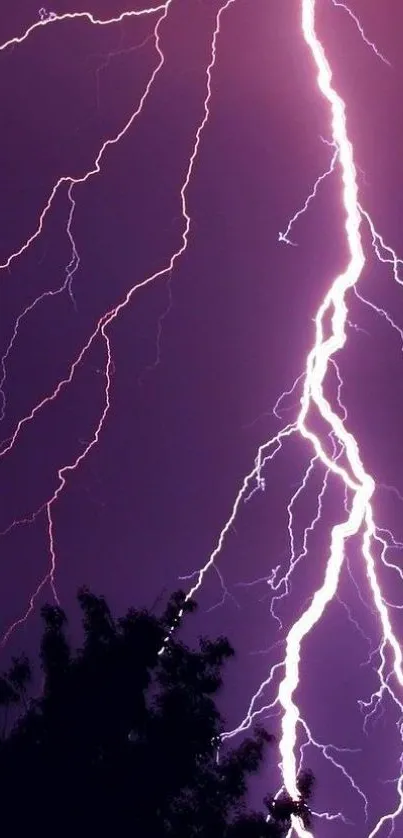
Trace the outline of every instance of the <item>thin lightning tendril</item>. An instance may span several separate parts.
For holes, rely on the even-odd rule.
[[[58,603],[58,597],[55,585],[56,557],[53,511],[54,506],[64,488],[68,474],[76,470],[97,443],[110,407],[111,372],[113,365],[111,343],[107,331],[122,311],[130,302],[134,294],[157,280],[171,276],[178,260],[187,248],[191,224],[191,218],[188,211],[186,195],[197,158],[202,135],[210,114],[209,107],[212,94],[212,72],[216,63],[217,41],[220,31],[222,15],[236,0],[227,0],[217,11],[211,45],[211,58],[206,70],[206,93],[203,109],[203,117],[197,128],[193,147],[184,180],[180,192],[181,207],[184,224],[180,245],[170,258],[168,264],[136,285],[130,288],[123,300],[101,317],[96,327],[70,368],[68,376],[61,380],[51,395],[47,396],[33,408],[31,412],[20,420],[11,437],[0,446],[0,459],[12,450],[22,430],[44,406],[56,400],[63,388],[71,382],[77,369],[88,351],[97,339],[101,339],[105,347],[106,355],[104,406],[96,428],[92,438],[74,462],[58,469],[58,485],[53,495],[43,506],[46,510],[50,555],[50,568],[31,597],[27,611],[9,627],[2,640],[4,646],[15,628],[25,622],[32,612],[36,600],[46,583],[50,583],[55,598]],[[69,195],[72,187],[85,182],[93,175],[100,172],[100,161],[108,145],[115,145],[129,129],[142,110],[157,74],[165,62],[160,43],[160,26],[167,16],[172,0],[167,0],[166,4],[157,8],[164,11],[154,30],[156,50],[159,56],[159,61],[150,78],[138,107],[126,125],[113,140],[107,140],[98,154],[94,168],[81,178],[75,180],[63,178],[58,181],[41,216],[40,224],[35,236],[31,237],[18,252],[9,257],[8,264],[30,246],[33,240],[41,231],[44,218],[50,207],[59,185],[65,180],[70,180]],[[65,283],[58,293],[71,283],[73,269],[77,269],[79,261],[74,245],[73,256],[67,269]],[[72,209],[69,218],[68,230],[70,241],[74,243],[71,234],[72,215],[75,205],[71,198]],[[32,26],[29,32],[50,20],[48,19]],[[2,364],[3,374],[2,384],[4,384],[5,361],[3,356]],[[42,299],[43,295],[30,306],[30,310]],[[19,43],[26,39],[24,35],[20,40],[14,39]],[[13,343],[17,335],[14,329]],[[27,313],[25,309],[19,320]],[[60,20],[52,16],[51,21]],[[66,19],[65,14],[59,19]],[[10,351],[10,344],[5,355]],[[31,517],[36,517],[39,510]],[[66,17],[71,20],[71,14]]]
[[[380,52],[375,43],[370,40],[366,35],[362,26],[358,18],[347,5],[339,0],[332,0],[333,6],[338,7],[344,10],[354,22],[364,43],[368,45],[379,59],[385,63],[386,65],[391,66],[389,60]]]
[[[99,19],[89,12],[85,11],[81,12],[68,12],[60,14],[51,12],[47,13],[41,8],[40,19],[36,21],[20,36],[15,36],[0,45],[0,52],[4,51],[11,47],[20,45],[26,41],[32,34],[35,30],[65,21],[85,20],[94,25],[101,26],[107,26],[117,23],[122,23],[125,19],[134,18],[146,15],[153,15],[159,12],[166,12],[167,6],[170,6],[170,0],[167,3],[152,7],[139,10],[132,10],[124,12],[117,16],[105,19]]]
[[[53,188],[46,204],[40,216],[37,228],[21,246],[8,257],[4,263],[0,265],[0,269],[8,269],[14,260],[23,254],[42,233],[45,220],[62,185],[68,183],[69,191],[69,197],[72,202],[70,187],[85,183],[95,175],[100,174],[102,161],[107,149],[118,144],[131,127],[142,111],[156,78],[164,64],[164,57],[160,44],[160,26],[167,16],[173,0],[168,0],[164,5],[150,9],[124,13],[118,17],[103,21],[98,20],[88,13],[67,13],[59,16],[53,15],[32,25],[22,38],[15,38],[7,42],[0,47],[0,51],[13,44],[22,43],[38,27],[50,23],[82,18],[86,18],[92,23],[98,25],[105,25],[122,21],[126,17],[153,14],[157,11],[162,11],[154,30],[155,45],[159,60],[151,75],[137,108],[132,114],[122,129],[112,138],[107,139],[102,145],[96,157],[93,168],[80,177],[75,178],[69,175],[63,176],[59,178]]]

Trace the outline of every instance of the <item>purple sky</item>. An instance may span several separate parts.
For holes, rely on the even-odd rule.
[[[108,330],[113,361],[109,408],[97,443],[72,474],[51,510],[56,558],[55,585],[62,606],[74,614],[76,588],[84,583],[105,594],[118,612],[131,604],[151,606],[159,594],[178,588],[178,578],[200,568],[212,552],[259,446],[297,416],[299,391],[284,401],[281,421],[271,414],[277,398],[301,373],[314,337],[313,316],[332,279],[347,264],[338,169],[326,180],[292,235],[296,248],[277,241],[330,161],[328,109],[318,92],[312,60],[301,34],[299,0],[236,0],[222,16],[209,112],[187,194],[191,225],[188,248],[171,273],[139,290]],[[164,62],[141,113],[121,141],[105,153],[99,174],[74,189],[75,211],[69,228],[68,183],[59,188],[36,241],[1,273],[0,338],[5,365],[5,406],[1,432],[3,450],[21,420],[66,377],[101,316],[124,298],[128,290],[166,266],[180,245],[183,228],[180,194],[201,120],[218,0],[174,0],[160,31]],[[5,263],[33,234],[54,186],[62,175],[80,179],[91,168],[102,144],[121,130],[137,107],[158,60],[153,34],[157,16],[146,16],[101,27],[82,19],[40,26],[24,41],[0,52],[1,135],[0,262]],[[331,751],[369,798],[369,821],[365,824],[363,798],[313,745],[305,750],[305,762],[317,775],[316,811],[343,812],[349,823],[317,821],[318,838],[366,838],[381,815],[397,807],[396,785],[384,782],[399,775],[399,712],[387,696],[363,733],[363,715],[357,702],[375,691],[377,658],[368,659],[380,642],[379,619],[370,613],[371,600],[356,542],[351,543],[336,602],[304,645],[298,704],[316,742],[357,750],[342,754]],[[285,635],[323,579],[331,526],[342,518],[343,494],[338,482],[330,480],[320,521],[308,541],[308,552],[295,573],[290,597],[277,608],[284,629],[270,616],[270,589],[265,580],[279,564],[284,573],[290,558],[287,505],[302,479],[313,452],[295,436],[264,471],[266,489],[244,504],[197,598],[201,607],[190,632],[228,633],[239,654],[229,669],[223,703],[230,729],[240,722],[259,683],[283,656]],[[2,634],[26,613],[32,594],[49,571],[51,558],[46,505],[60,485],[59,469],[74,463],[93,438],[105,404],[106,342],[97,336],[68,385],[25,426],[1,461],[1,546],[0,593]],[[388,244],[399,252],[403,201],[401,90],[403,82],[401,43],[403,11],[399,0],[357,0],[349,5],[391,66],[381,61],[362,40],[352,19],[329,0],[317,0],[318,28],[334,72],[334,85],[346,101],[349,136],[354,144],[361,203]],[[349,294],[348,346],[338,359],[349,428],[357,435],[365,465],[378,482],[374,503],[378,523],[403,541],[402,502],[390,486],[403,493],[401,425],[403,406],[402,341],[397,330]],[[358,288],[370,302],[383,307],[402,329],[402,289],[372,253],[367,225],[362,232],[368,260]],[[318,465],[295,505],[296,551],[315,512],[324,472]],[[49,583],[42,590],[26,623],[12,634],[3,656],[23,648],[35,653],[39,636],[38,607],[53,596]],[[27,0],[8,9],[0,24],[0,44],[21,34],[38,19],[37,4]],[[89,5],[61,0],[51,7],[55,13],[87,11],[104,20],[141,5],[95,0]],[[381,569],[380,578],[387,601],[399,604],[400,575]],[[278,754],[274,751],[255,795],[276,787]],[[49,294],[62,287],[72,255],[72,240],[79,259],[69,293]],[[18,316],[46,291],[48,295],[21,319],[10,351]],[[402,629],[401,611],[390,610],[397,636]],[[401,565],[401,551],[395,548],[386,558]],[[278,679],[265,696],[270,703],[275,696]],[[266,722],[278,734],[278,717]]]

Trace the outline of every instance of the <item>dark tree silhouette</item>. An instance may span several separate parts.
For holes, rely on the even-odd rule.
[[[179,593],[172,598],[162,617],[131,609],[123,619],[114,620],[105,599],[82,589],[78,595],[83,617],[84,639],[82,648],[73,653],[66,637],[67,618],[60,608],[47,606],[42,609],[44,628],[41,646],[43,689],[40,698],[28,700],[27,690],[32,672],[27,658],[14,659],[8,672],[0,680],[0,704],[4,713],[4,734],[0,744],[1,811],[3,824],[11,824],[15,835],[38,830],[43,834],[127,834],[144,838],[282,838],[289,828],[291,814],[299,814],[307,824],[309,819],[308,800],[313,782],[307,774],[301,781],[301,801],[295,804],[284,795],[266,800],[266,813],[248,813],[245,802],[248,778],[260,769],[266,745],[273,739],[261,728],[233,750],[218,746],[225,725],[214,701],[222,683],[223,665],[234,653],[225,637],[212,641],[202,637],[197,651],[188,649],[171,630],[180,611],[189,612],[195,607]],[[20,704],[20,715],[8,731],[9,715]]]

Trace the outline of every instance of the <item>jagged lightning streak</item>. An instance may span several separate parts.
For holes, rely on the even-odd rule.
[[[310,204],[314,199],[322,182],[334,171],[338,157],[338,148],[336,143],[332,143],[334,150],[332,158],[328,169],[319,176],[316,181],[303,206],[295,214],[290,220],[285,231],[279,233],[279,241],[294,246],[296,244],[289,238],[292,228],[299,217],[304,215]]]
[[[160,41],[160,28],[168,13],[173,0],[166,0],[166,2],[155,7],[125,12],[115,17],[104,19],[98,19],[88,12],[66,13],[58,15],[53,13],[41,15],[40,20],[31,25],[22,35],[13,38],[0,45],[0,52],[23,43],[40,27],[80,19],[88,20],[92,25],[103,26],[120,23],[131,17],[138,18],[144,15],[154,15],[160,13],[153,32],[154,42],[158,59],[136,109],[131,114],[123,128],[114,136],[104,141],[96,156],[94,165],[81,176],[75,177],[68,175],[60,177],[54,185],[50,195],[41,213],[35,230],[0,266],[0,270],[9,269],[12,263],[25,253],[42,233],[45,221],[62,186],[68,184],[67,195],[70,206],[66,230],[71,249],[70,263],[66,266],[64,280],[57,288],[41,293],[21,312],[16,321],[11,338],[0,360],[0,422],[4,417],[6,404],[5,387],[7,361],[16,341],[21,323],[37,306],[47,298],[57,296],[67,290],[75,306],[75,302],[72,290],[72,284],[74,276],[78,270],[80,262],[72,230],[76,201],[73,191],[79,185],[84,184],[95,175],[100,174],[102,161],[107,150],[120,142],[141,114],[158,75],[165,63]]]
[[[357,283],[365,262],[360,232],[361,216],[359,212],[357,182],[352,147],[348,137],[344,103],[333,87],[331,70],[322,45],[317,36],[315,28],[316,0],[302,0],[302,32],[316,65],[318,87],[331,108],[332,138],[338,148],[343,186],[343,201],[346,217],[345,224],[346,238],[350,256],[346,270],[335,279],[321,305],[315,319],[316,336],[314,346],[308,357],[300,412],[297,422],[299,433],[313,445],[316,454],[329,470],[336,471],[335,464],[329,457],[319,437],[308,426],[309,413],[316,407],[320,415],[344,447],[349,468],[336,467],[338,474],[353,494],[350,514],[346,520],[333,528],[331,536],[331,549],[322,587],[317,590],[309,607],[292,627],[288,635],[285,660],[285,674],[279,688],[279,700],[284,710],[280,746],[284,784],[292,798],[298,800],[297,767],[295,752],[297,723],[300,713],[292,698],[299,682],[299,665],[302,641],[320,619],[327,605],[336,594],[343,560],[345,541],[357,533],[366,522],[366,533],[372,521],[371,499],[374,489],[374,480],[366,472],[361,460],[357,442],[325,397],[323,387],[331,357],[344,346],[346,338],[345,330],[347,311],[345,299],[347,290]],[[332,307],[331,336],[325,337],[324,317]],[[302,825],[294,818],[294,826],[299,836],[305,832]]]
[[[375,568],[374,549],[380,544],[383,561],[388,544],[375,527],[372,499],[376,483],[363,465],[357,440],[347,428],[347,412],[342,409],[338,414],[325,395],[324,387],[335,353],[341,350],[346,343],[347,307],[346,298],[349,290],[356,288],[365,263],[360,227],[364,213],[358,201],[357,175],[352,147],[347,130],[345,104],[333,86],[331,69],[315,28],[316,0],[301,0],[301,30],[316,67],[318,88],[330,107],[332,144],[334,152],[329,170],[317,181],[300,214],[306,210],[322,179],[334,171],[337,161],[341,172],[343,205],[345,216],[345,235],[349,256],[347,267],[332,283],[315,316],[315,343],[306,360],[300,410],[296,423],[289,425],[259,449],[254,469],[245,477],[229,518],[220,534],[217,545],[200,571],[187,597],[193,596],[202,584],[204,576],[219,555],[225,538],[235,519],[241,502],[250,499],[254,492],[265,487],[262,472],[263,465],[277,453],[285,438],[296,432],[313,446],[313,458],[302,483],[288,506],[289,528],[293,557],[292,508],[296,495],[304,488],[314,461],[319,460],[329,473],[340,479],[345,490],[344,510],[347,517],[332,528],[330,540],[330,551],[325,570],[323,584],[315,592],[309,604],[287,633],[285,659],[274,666],[253,697],[246,716],[237,729],[226,735],[231,736],[248,728],[257,714],[281,704],[282,710],[280,749],[282,774],[285,789],[296,803],[301,799],[297,779],[299,766],[296,755],[298,723],[305,727],[310,744],[316,743],[300,714],[294,696],[300,681],[300,664],[303,641],[320,620],[329,602],[336,598],[346,543],[351,537],[361,535],[362,543],[361,551],[374,604],[382,629],[381,664],[377,671],[380,681],[379,701],[385,689],[391,691],[394,702],[401,708],[401,703],[390,685],[392,672],[399,686],[403,686],[402,654],[390,620],[388,607],[382,595]],[[375,231],[368,216],[373,244],[380,259],[391,263],[398,282],[398,260]],[[382,817],[368,837],[373,838],[389,820],[393,827],[395,818],[403,811],[403,775],[397,779],[398,804],[394,812]],[[278,668],[283,672],[278,688],[277,698],[263,708],[256,709],[256,703],[273,680]],[[292,828],[300,838],[311,835],[300,817],[292,816]],[[311,419],[320,416],[327,429],[325,437],[312,430]],[[386,646],[392,651],[394,669],[386,675]],[[291,244],[289,236],[295,216],[279,239]],[[337,455],[328,453],[329,437],[339,445]],[[357,24],[364,41],[368,42],[358,21],[344,4],[334,3],[346,9]],[[353,778],[339,765],[355,790],[359,790]],[[337,369],[339,380],[337,407],[342,408],[340,397],[341,380]],[[292,393],[298,383],[297,379],[287,393]],[[344,465],[337,462],[342,452]],[[369,803],[362,792],[366,810]],[[389,255],[382,257],[380,248]],[[276,414],[282,396],[275,406]],[[325,324],[330,317],[330,330]],[[383,58],[371,44],[378,57]]]
[[[362,26],[358,18],[348,6],[340,0],[331,0],[333,6],[338,7],[344,10],[354,22],[357,28],[362,39],[372,50],[379,59],[383,61],[386,65],[391,66],[389,61],[379,50],[375,43],[369,39],[366,35]]]
[[[25,614],[10,626],[2,639],[2,644],[6,643],[14,629],[26,620],[34,608],[36,599],[46,583],[50,582],[55,599],[59,601],[55,587],[56,553],[52,509],[64,488],[68,474],[76,470],[97,443],[110,406],[111,370],[113,365],[111,343],[107,330],[129,303],[135,293],[160,279],[171,276],[178,260],[187,249],[191,224],[191,219],[187,204],[187,192],[197,158],[202,135],[210,115],[210,102],[212,95],[212,73],[216,62],[217,50],[217,42],[221,29],[222,15],[236,0],[226,0],[216,13],[215,22],[211,43],[211,57],[206,69],[206,92],[203,108],[203,116],[196,130],[195,139],[183,183],[180,190],[181,209],[184,226],[180,244],[169,260],[168,264],[136,285],[131,287],[123,299],[112,309],[102,316],[90,337],[71,366],[68,376],[59,383],[51,395],[44,398],[29,414],[19,421],[13,434],[0,449],[0,459],[12,449],[23,427],[47,404],[55,400],[63,388],[70,383],[83,358],[97,338],[101,338],[105,346],[107,362],[105,372],[106,385],[104,395],[104,406],[92,438],[74,462],[58,469],[58,485],[52,496],[42,508],[46,507],[50,554],[50,568],[32,596]],[[167,14],[172,0],[168,0],[164,7],[164,13],[159,20],[155,29],[156,45],[160,58],[158,68],[153,73],[141,100],[141,109],[157,71],[162,65],[164,58],[160,45],[159,25]],[[71,276],[71,269],[67,274],[67,282]],[[95,172],[95,168],[83,180]]]
[[[5,403],[4,387],[6,376],[6,362],[17,338],[19,327],[23,319],[45,298],[58,295],[67,289],[72,297],[71,284],[80,262],[72,232],[73,217],[76,205],[72,190],[79,184],[85,183],[94,175],[99,174],[102,160],[107,149],[118,144],[142,112],[156,78],[164,64],[164,55],[161,48],[160,37],[160,28],[168,13],[173,0],[168,0],[156,7],[120,13],[118,16],[102,20],[95,17],[89,12],[66,13],[59,15],[52,13],[48,14],[41,10],[40,20],[31,25],[21,36],[17,36],[0,45],[0,51],[22,43],[38,28],[52,24],[79,19],[88,20],[91,24],[104,26],[121,22],[128,18],[161,13],[155,26],[153,33],[158,60],[137,106],[122,129],[113,137],[106,140],[102,145],[96,157],[94,166],[81,177],[64,176],[58,179],[51,192],[50,196],[41,213],[36,230],[17,250],[11,253],[0,269],[9,268],[12,262],[24,253],[41,234],[45,219],[51,208],[56,195],[64,183],[68,184],[68,196],[70,207],[66,230],[70,242],[72,256],[66,269],[64,282],[56,289],[39,294],[34,301],[28,305],[18,317],[10,340],[0,361],[1,378],[0,383],[1,412],[0,419],[4,417]],[[69,376],[59,384],[52,395],[43,399],[29,414],[18,422],[16,429],[9,439],[2,442],[0,447],[2,455],[8,452],[14,443],[22,427],[33,418],[46,403],[55,399],[63,386],[71,381],[74,372],[102,325],[100,320],[97,329],[75,363],[71,366]]]
[[[164,57],[160,44],[160,29],[169,12],[172,0],[167,0],[164,4],[154,7],[123,13],[119,16],[103,20],[98,19],[88,12],[67,13],[59,15],[53,14],[41,19],[27,29],[24,35],[10,39],[0,46],[0,51],[4,50],[10,46],[23,43],[38,27],[45,26],[51,23],[59,23],[67,20],[86,19],[94,25],[108,25],[121,22],[126,18],[161,13],[154,30],[155,47],[158,55],[158,61],[152,73],[136,110],[132,113],[124,126],[115,136],[104,141],[96,157],[93,167],[80,177],[73,177],[69,175],[62,176],[57,180],[41,213],[35,230],[18,249],[11,253],[5,261],[0,265],[0,269],[5,269],[10,267],[13,261],[23,254],[42,233],[45,220],[61,187],[66,183],[69,188],[69,197],[72,202],[71,187],[86,183],[90,178],[100,173],[102,160],[107,149],[118,144],[131,127],[142,111],[145,103],[156,79],[164,63]],[[73,201],[73,212],[75,206]]]
[[[34,31],[47,26],[65,21],[80,20],[86,20],[92,24],[99,26],[107,26],[111,24],[123,22],[126,19],[139,17],[145,15],[152,15],[166,10],[167,2],[156,6],[138,10],[130,10],[123,12],[116,16],[102,19],[87,11],[77,12],[67,12],[63,13],[49,12],[42,8],[39,13],[39,19],[29,26],[22,35],[13,37],[0,44],[0,52],[14,46],[20,45],[30,37]]]
[[[375,486],[373,478],[366,472],[361,459],[357,442],[325,397],[323,387],[330,359],[345,344],[347,311],[345,299],[348,289],[357,285],[365,260],[360,232],[361,215],[358,200],[357,178],[352,147],[347,131],[345,104],[332,85],[332,73],[322,45],[316,33],[315,24],[316,0],[302,0],[302,32],[316,66],[318,87],[331,108],[332,138],[338,148],[342,179],[346,237],[349,253],[349,262],[345,271],[335,279],[315,317],[316,335],[315,344],[307,359],[305,379],[297,430],[311,442],[317,455],[333,471],[335,467],[330,461],[321,441],[308,427],[309,412],[315,407],[344,448],[349,471],[343,469],[342,479],[353,495],[349,514],[346,520],[334,526],[331,535],[331,547],[323,584],[314,594],[311,604],[292,627],[287,638],[284,679],[280,683],[278,697],[284,711],[280,744],[284,785],[293,799],[298,800],[300,795],[297,784],[296,729],[299,718],[299,711],[293,699],[299,680],[299,665],[303,640],[320,619],[327,605],[336,594],[343,560],[346,539],[362,531],[362,554],[365,560],[367,574],[382,627],[384,640],[391,647],[394,658],[394,672],[399,685],[403,687],[402,656],[398,642],[393,632],[387,609],[384,603],[375,570],[373,544],[376,532],[371,501]],[[324,317],[332,307],[331,336],[325,337]],[[293,817],[293,827],[300,837],[307,832],[299,818]],[[400,811],[403,805],[402,781],[399,779]],[[376,835],[377,826],[371,835]]]

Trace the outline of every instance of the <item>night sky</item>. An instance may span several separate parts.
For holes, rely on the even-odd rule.
[[[55,596],[75,621],[77,587],[84,584],[107,597],[116,613],[132,605],[151,607],[180,586],[187,591],[214,549],[259,447],[298,415],[301,381],[272,414],[278,397],[301,375],[314,340],[314,316],[334,277],[346,268],[347,256],[339,167],[320,183],[315,197],[289,233],[295,247],[278,240],[332,161],[329,107],[317,89],[315,67],[301,31],[300,0],[234,0],[221,15],[208,111],[186,193],[186,207],[191,220],[187,247],[170,269],[145,285],[143,281],[169,267],[185,230],[181,193],[204,114],[213,36],[222,0],[173,0],[158,29],[163,62],[156,48],[154,28],[163,14],[123,15],[142,6],[135,2],[54,0],[52,13],[87,12],[99,19],[122,18],[103,27],[83,16],[34,27],[26,39],[1,48],[0,336],[2,367],[0,611],[4,661],[21,648],[36,655],[40,633],[39,608]],[[293,575],[289,597],[274,605],[268,580],[287,571],[291,552],[287,506],[303,480],[314,451],[294,434],[264,469],[264,489],[241,504],[218,557],[197,594],[199,609],[188,630],[189,641],[201,632],[228,634],[238,653],[229,667],[222,702],[230,731],[240,723],[259,684],[283,657],[287,633],[323,580],[332,526],[345,517],[343,486],[333,476],[323,490],[324,467],[316,462],[294,504],[295,556],[303,551],[304,531],[316,517],[320,497],[322,517],[307,535],[307,548]],[[337,595],[303,646],[298,705],[316,743],[303,748],[304,763],[317,775],[316,812],[342,813],[347,820],[316,820],[317,838],[366,838],[382,815],[397,808],[402,743],[397,724],[403,712],[386,692],[365,725],[362,703],[376,691],[381,635],[357,540],[349,542]],[[317,31],[332,67],[334,86],[346,102],[347,124],[358,172],[359,201],[386,243],[402,255],[401,222],[403,217],[402,6],[399,0],[357,0],[349,6],[386,60],[377,57],[342,4],[317,0]],[[377,482],[373,505],[378,526],[390,531],[385,562],[402,565],[402,538],[403,292],[390,267],[376,257],[365,218],[361,229],[367,261],[357,289],[373,307],[348,292],[347,346],[337,357],[348,427],[358,439],[365,468]],[[10,5],[0,23],[0,44],[19,38],[40,19],[36,3],[28,0]],[[379,578],[397,638],[402,635],[403,573],[386,568],[377,552]],[[280,783],[276,748],[253,793],[255,803]],[[140,112],[119,141],[107,147],[96,174],[69,188],[93,169],[102,145],[119,134],[139,108],[153,73],[155,77]],[[100,330],[83,354],[102,317],[142,283],[103,334]],[[271,732],[279,735],[279,706],[261,714]],[[279,685],[279,672],[256,706],[273,703]],[[332,366],[326,393],[336,404],[337,380]],[[389,821],[376,834],[389,835]],[[300,725],[299,745],[308,742]],[[345,752],[322,748],[330,742]]]

